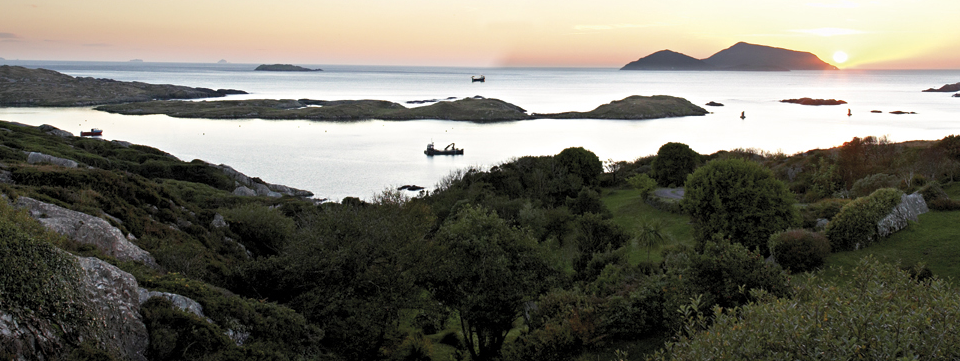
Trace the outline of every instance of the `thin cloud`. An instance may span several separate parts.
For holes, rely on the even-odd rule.
[[[806,3],[807,6],[823,8],[857,8],[861,6],[859,4],[848,0],[844,0],[839,2],[833,3]]]
[[[853,29],[837,28],[818,28],[816,29],[803,29],[789,30],[792,32],[810,34],[825,37],[862,34],[866,32],[858,30]]]
[[[20,37],[15,34],[11,33],[4,33],[0,32],[0,39],[16,39]]]
[[[109,47],[113,46],[111,44],[103,43],[90,43],[88,44],[83,44],[84,47]]]
[[[577,25],[572,28],[577,31],[605,31],[618,29],[639,28],[657,27],[661,26],[665,26],[667,25],[658,23],[656,24],[620,24],[598,25]]]

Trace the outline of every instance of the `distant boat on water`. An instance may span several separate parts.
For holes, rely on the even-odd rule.
[[[103,131],[101,129],[93,128],[89,132],[85,131],[81,131],[80,134],[82,137],[91,136],[101,136]]]
[[[427,149],[423,153],[429,156],[440,155],[464,155],[464,150],[459,148],[455,148],[455,143],[451,143],[441,150],[436,148],[432,142],[427,145]]]
[[[472,82],[485,82],[485,76],[483,75],[478,76],[480,77],[472,76],[471,77]]]

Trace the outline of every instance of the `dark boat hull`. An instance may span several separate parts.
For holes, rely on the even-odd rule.
[[[425,154],[429,156],[440,155],[463,155],[464,153],[464,149],[444,150],[429,149],[424,151],[424,155]]]

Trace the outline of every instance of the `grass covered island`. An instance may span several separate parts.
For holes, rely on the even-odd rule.
[[[290,72],[303,72],[322,71],[322,69],[311,69],[299,66],[288,64],[263,64],[254,69],[256,71],[267,71]]]
[[[957,220],[960,213],[960,136],[896,144],[876,137],[856,138],[840,146],[788,155],[742,148],[701,155],[682,143],[666,143],[657,154],[606,164],[587,148],[568,148],[553,156],[520,156],[487,169],[467,168],[440,180],[436,188],[415,193],[389,189],[367,201],[349,197],[337,202],[320,202],[274,184],[275,193],[238,192],[238,183],[267,187],[263,181],[197,159],[187,163],[149,146],[69,136],[52,127],[0,122],[0,275],[0,359],[147,360],[569,360],[832,359],[960,359],[960,276]],[[661,187],[685,187],[681,199],[659,199]]]
[[[708,111],[682,98],[660,95],[651,97],[633,96],[601,106],[591,112],[571,112],[552,114],[528,114],[523,108],[498,99],[474,97],[450,101],[443,101],[420,107],[408,108],[398,103],[374,100],[352,100],[330,101],[305,99],[293,100],[202,101],[198,102],[157,101],[101,106],[95,109],[109,112],[130,115],[164,114],[175,117],[225,119],[251,118],[274,119],[306,119],[322,121],[350,121],[371,119],[398,120],[431,119],[479,122],[494,122],[536,119],[569,119],[573,118],[594,119],[622,119],[635,120],[696,115],[704,115]]]

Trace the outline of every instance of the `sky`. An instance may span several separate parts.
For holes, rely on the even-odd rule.
[[[0,5],[0,57],[7,59],[45,60],[124,61],[135,59],[153,62],[214,62],[224,59],[233,63],[347,64],[365,65],[617,67],[665,48],[703,59],[740,41],[810,52],[841,68],[884,69],[960,69],[960,0],[615,0],[495,0],[473,1],[431,0],[281,0],[267,1],[237,0],[1,0]]]

